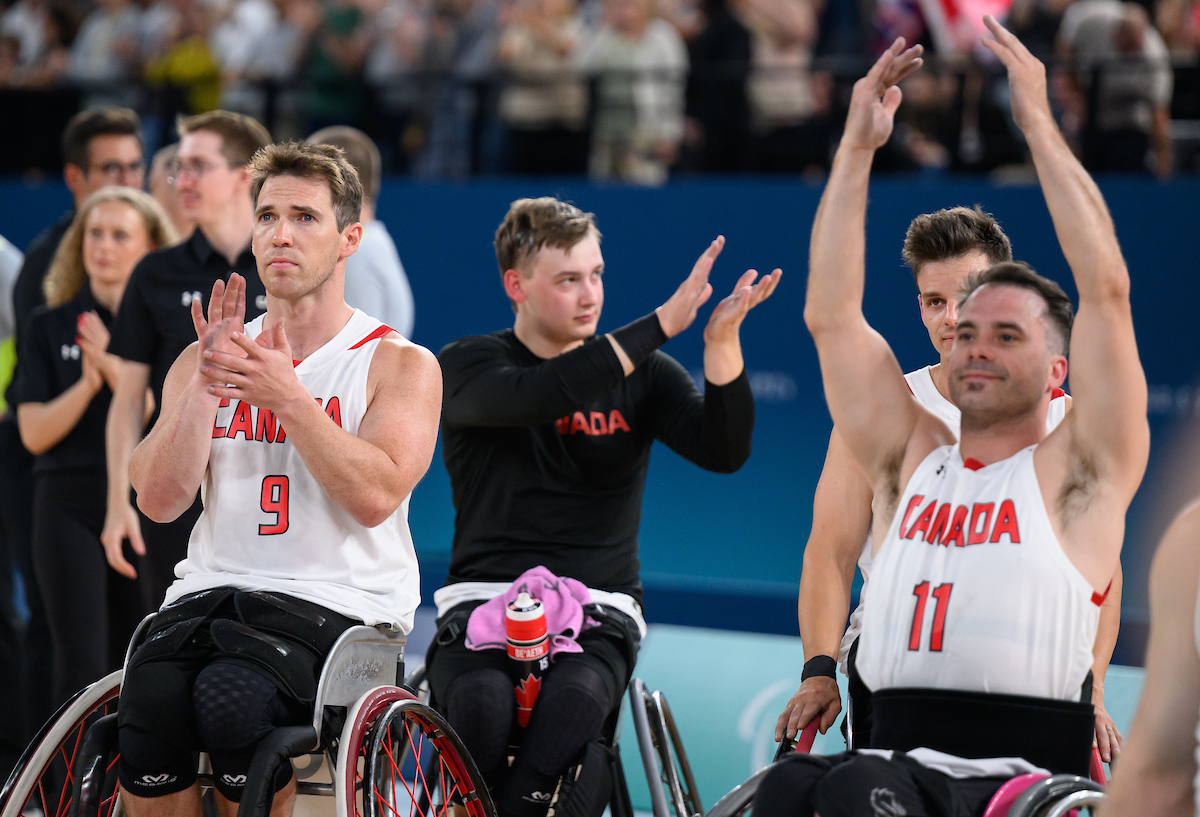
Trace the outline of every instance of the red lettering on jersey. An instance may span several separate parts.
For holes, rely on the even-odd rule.
[[[956,508],[948,531],[942,540],[941,545],[949,547],[953,541],[959,547],[964,546],[964,534],[963,530],[967,515],[967,508],[961,505]]]
[[[615,434],[617,430],[622,430],[629,433],[631,430],[625,419],[619,410],[614,409],[610,413],[608,420],[608,434]]]
[[[340,402],[338,397],[334,396],[329,399],[325,409],[326,414],[341,428],[343,427],[340,411]]]
[[[908,521],[910,515],[924,498],[924,495],[914,495],[910,500],[903,517],[899,530],[899,535],[902,539],[906,534],[906,528]]]
[[[586,435],[590,435],[590,429],[582,412],[575,412],[572,417],[571,424],[571,434],[573,435],[576,431],[580,431]]]
[[[217,425],[217,421],[215,418],[212,434],[212,438],[223,438],[226,434],[226,427]],[[230,403],[229,398],[222,398],[219,404],[219,408],[229,407]]]
[[[589,412],[590,426],[590,434],[598,436],[609,434],[606,417],[603,412],[595,411]]]
[[[976,503],[973,505],[967,545],[986,543],[995,503]]]
[[[907,533],[905,538],[913,540],[918,532],[927,532],[937,504],[936,498],[927,506]]]
[[[277,433],[275,441],[277,443],[282,443],[286,441],[286,434],[282,425],[280,424],[277,428]]]
[[[925,536],[925,542],[933,544],[939,544],[941,536],[945,533],[949,520],[949,514],[952,506],[947,503],[942,503],[939,508],[936,515]]]
[[[997,519],[990,538],[990,543],[998,543],[1001,535],[1007,533],[1012,544],[1020,544],[1020,538],[1014,502],[1010,499],[1006,499],[1001,504],[997,515]]]
[[[570,428],[571,418],[567,416],[554,421],[559,433],[563,435],[566,435],[570,433]]]
[[[314,399],[318,407],[323,407],[323,402],[322,398],[316,397]]]
[[[237,433],[242,433],[244,438],[249,441],[254,439],[254,429],[250,404],[242,400],[239,400],[225,437],[234,439]]]
[[[257,412],[254,437],[255,441],[272,443],[276,442],[277,423],[276,419],[272,411],[265,409],[259,408]]]

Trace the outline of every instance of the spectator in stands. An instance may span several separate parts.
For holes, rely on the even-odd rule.
[[[671,24],[652,15],[651,0],[606,0],[604,27],[581,48],[578,65],[599,77],[593,128],[590,167],[592,176],[598,179],[617,178],[642,184],[665,183],[670,167],[675,163],[683,134],[684,95],[688,58],[682,38]]]
[[[1160,35],[1150,25],[1145,8],[1135,3],[1116,0],[1080,0],[1067,9],[1057,36],[1061,54],[1068,60],[1074,60],[1076,90],[1083,102],[1085,121],[1081,140],[1084,165],[1091,171],[1146,172],[1152,169],[1160,178],[1169,176],[1173,167],[1169,129],[1169,110],[1173,87],[1173,77],[1166,47]]]
[[[1186,56],[1194,56],[1200,53],[1200,3],[1195,0],[1159,0],[1155,6],[1154,12],[1156,28],[1160,32],[1171,52]]]
[[[308,128],[314,129],[329,125],[359,122],[366,99],[366,90],[362,78],[362,71],[372,39],[371,17],[364,9],[365,3],[358,0],[324,0],[319,5],[320,12],[305,19],[313,24],[307,30],[308,48],[301,67],[301,76],[310,89],[307,99]],[[297,5],[313,1],[297,0]]]
[[[428,20],[420,0],[388,0],[375,18],[375,40],[364,64],[364,75],[374,99],[370,130],[376,137],[385,169],[391,172],[402,172],[407,169],[411,155],[415,152],[420,131],[416,116],[420,96],[418,79],[412,74],[419,70],[428,31]]]
[[[812,54],[818,31],[819,6],[817,0],[746,0],[743,5],[743,17],[752,35],[752,70],[749,87],[752,128],[756,135],[753,148],[754,169],[767,172],[794,172],[828,168],[830,152],[830,131],[824,116],[828,110],[828,79],[811,73]]]
[[[515,173],[583,174],[587,168],[587,138],[585,130],[588,102],[586,85],[575,76],[570,60],[582,36],[582,24],[577,14],[575,0],[517,0],[508,7],[511,17],[500,33],[497,55],[499,65],[508,69],[509,78],[499,97],[500,117],[509,132],[511,152],[509,169]]]
[[[16,84],[18,76],[18,58],[20,47],[20,42],[16,37],[5,35],[0,35],[0,87],[6,87]]]
[[[704,0],[704,25],[689,43],[690,70],[687,87],[687,121],[684,137],[697,170],[727,172],[746,169],[749,158],[749,104],[747,90],[751,56],[751,36],[748,30],[730,10],[727,0]]]
[[[146,65],[145,76],[147,86],[172,88],[181,97],[186,113],[193,114],[214,110],[221,102],[221,76],[209,46],[209,35],[211,30],[210,9],[202,0],[190,0],[181,5],[180,12],[174,23],[166,33],[163,54]]]
[[[168,215],[178,236],[190,236],[195,226],[194,221],[185,213],[177,191],[171,181],[171,166],[178,154],[178,143],[173,143],[158,150],[152,160],[148,183],[148,191],[163,208]]]
[[[307,140],[312,143],[330,145],[341,149],[350,165],[354,167],[363,185],[363,200],[360,219],[363,226],[362,238],[357,251],[347,259],[344,289],[346,303],[385,323],[406,338],[411,339],[414,325],[414,304],[412,292],[395,245],[384,223],[375,217],[382,176],[382,160],[377,146],[364,132],[346,126],[333,126],[314,133]]]
[[[61,5],[55,5],[50,7],[45,18],[43,44],[39,57],[29,64],[22,67],[20,71],[20,84],[25,87],[40,88],[49,88],[58,85],[67,73],[71,51],[78,27],[74,16],[70,10]]]
[[[107,187],[86,199],[59,247],[45,285],[47,306],[30,317],[23,342],[21,368],[12,390],[23,443],[36,455],[33,515],[33,563],[48,615],[54,652],[53,701],[57,707],[79,689],[120,667],[130,638],[147,609],[137,583],[108,569],[100,542],[106,492],[104,426],[119,361],[107,352],[110,325],[133,267],[149,251],[175,242],[177,237],[164,210],[147,194],[128,188]]]
[[[73,45],[68,71],[71,80],[94,88],[91,99],[129,101],[134,98],[135,89],[120,86],[135,79],[141,42],[141,10],[132,0],[97,0],[97,4],[84,20]]]
[[[214,111],[178,120],[179,152],[170,172],[187,216],[198,224],[189,239],[179,245],[150,253],[138,265],[128,283],[112,330],[111,353],[121,358],[107,423],[108,503],[102,539],[110,566],[132,579],[138,573],[123,556],[122,542],[128,538],[136,554],[145,554],[141,576],[148,605],[157,610],[174,575],[174,565],[184,558],[190,532],[201,509],[199,499],[174,522],[160,525],[137,513],[131,501],[128,462],[145,426],[143,411],[145,390],[149,387],[160,410],[171,410],[162,405],[162,387],[171,364],[196,337],[189,307],[196,298],[206,305],[216,279],[227,280],[234,271],[243,276],[247,286],[247,320],[266,311],[266,297],[250,247],[253,220],[248,163],[255,152],[272,141],[262,124],[238,113]]]
[[[41,55],[44,44],[44,27],[47,16],[47,0],[17,0],[0,15],[0,35],[16,38],[19,44],[17,64],[22,67],[34,64]]]
[[[258,118],[265,118],[267,96],[263,83],[268,81],[287,82],[295,77],[304,50],[307,46],[307,28],[298,24],[299,20],[314,17],[319,11],[314,4],[306,2],[296,3],[285,0],[243,0],[235,3],[229,16],[218,24],[211,39],[211,46],[223,76],[222,108],[240,112]]]

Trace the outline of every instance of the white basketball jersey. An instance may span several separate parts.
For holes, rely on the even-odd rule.
[[[961,411],[938,390],[931,375],[932,366],[927,366],[904,375],[911,392],[918,402],[945,423],[956,439],[960,437]],[[863,584],[860,590],[860,603],[851,614],[846,632],[840,645],[838,661],[845,664],[850,647],[862,630],[863,610],[862,600],[866,595],[866,586],[873,563],[873,538],[869,535],[858,560],[858,567],[863,577]],[[1047,433],[1053,431],[1065,417],[1067,406],[1067,395],[1062,389],[1055,389],[1047,411],[1046,426]]]
[[[384,624],[409,633],[420,598],[418,565],[407,521],[409,496],[383,524],[367,529],[325,493],[270,412],[236,400],[222,402],[215,420],[208,469],[202,486],[204,509],[191,534],[186,559],[175,567],[178,579],[167,592],[167,603],[192,592],[222,586],[280,592],[318,604],[371,625]],[[356,436],[367,407],[368,370],[381,338],[393,330],[357,309],[339,334],[294,367],[300,381],[335,423]],[[246,335],[254,339],[262,330],[263,316],[246,325]]]
[[[904,490],[896,514],[877,555],[865,611],[856,666],[869,689],[916,687],[1023,695],[1077,701],[1091,662],[1102,600],[1062,550],[1045,509],[1034,468],[1034,445],[990,466],[962,458],[957,444],[937,448],[919,465]]]

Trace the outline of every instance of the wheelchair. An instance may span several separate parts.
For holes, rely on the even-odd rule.
[[[649,691],[642,680],[635,677],[630,682],[627,692],[639,750],[649,789],[653,817],[702,817],[704,812],[683,744],[665,696],[660,690]],[[620,713],[619,708],[608,717],[602,730],[604,743],[611,752],[608,763],[612,784],[608,804],[610,817],[635,817],[619,753]],[[561,779],[551,802],[552,813],[559,814],[558,808],[569,801],[571,790],[583,771],[581,763],[570,766]],[[426,676],[425,666],[420,666],[405,679],[405,687],[412,690],[427,704],[434,705]]]
[[[253,758],[238,817],[266,817],[273,797],[269,783],[280,763],[293,762],[297,783],[297,809],[305,798],[331,799],[336,817],[379,817],[386,814],[495,816],[494,808],[476,767],[457,736],[442,717],[402,685],[405,636],[361,624],[347,629],[334,644],[320,674],[312,724],[277,729],[264,738]],[[0,817],[18,817],[40,811],[48,817],[112,817],[123,813],[117,781],[116,715],[123,670],[118,670],[80,691],[50,719],[27,748],[0,793]],[[153,615],[142,621],[126,655],[125,666],[148,628]],[[200,784],[202,792],[213,785],[204,754],[200,756]]]
[[[982,817],[1066,817],[1086,808],[1092,815],[1104,799],[1103,787],[1107,780],[1098,749],[1092,748],[1089,778],[1068,774],[1023,774],[1008,781],[992,796]],[[726,794],[704,817],[739,817],[752,813],[753,799],[763,778],[772,770],[772,763],[761,769],[744,782]],[[778,747],[773,762],[780,760],[790,752],[805,753],[810,751],[817,735],[818,721],[814,718],[795,739],[785,738]]]

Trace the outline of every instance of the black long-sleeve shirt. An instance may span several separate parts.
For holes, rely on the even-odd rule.
[[[547,361],[536,356],[508,329],[485,336],[465,337],[446,346],[439,355],[444,381],[442,422],[444,459],[451,481],[456,520],[448,584],[464,581],[510,581],[537,564],[597,589],[627,593],[640,600],[638,541],[642,496],[651,444],[657,438],[688,460],[710,471],[735,472],[749,457],[754,416],[753,399],[745,372],[724,387],[708,383],[703,396],[682,366],[659,350],[627,377],[610,343],[602,336]]]

